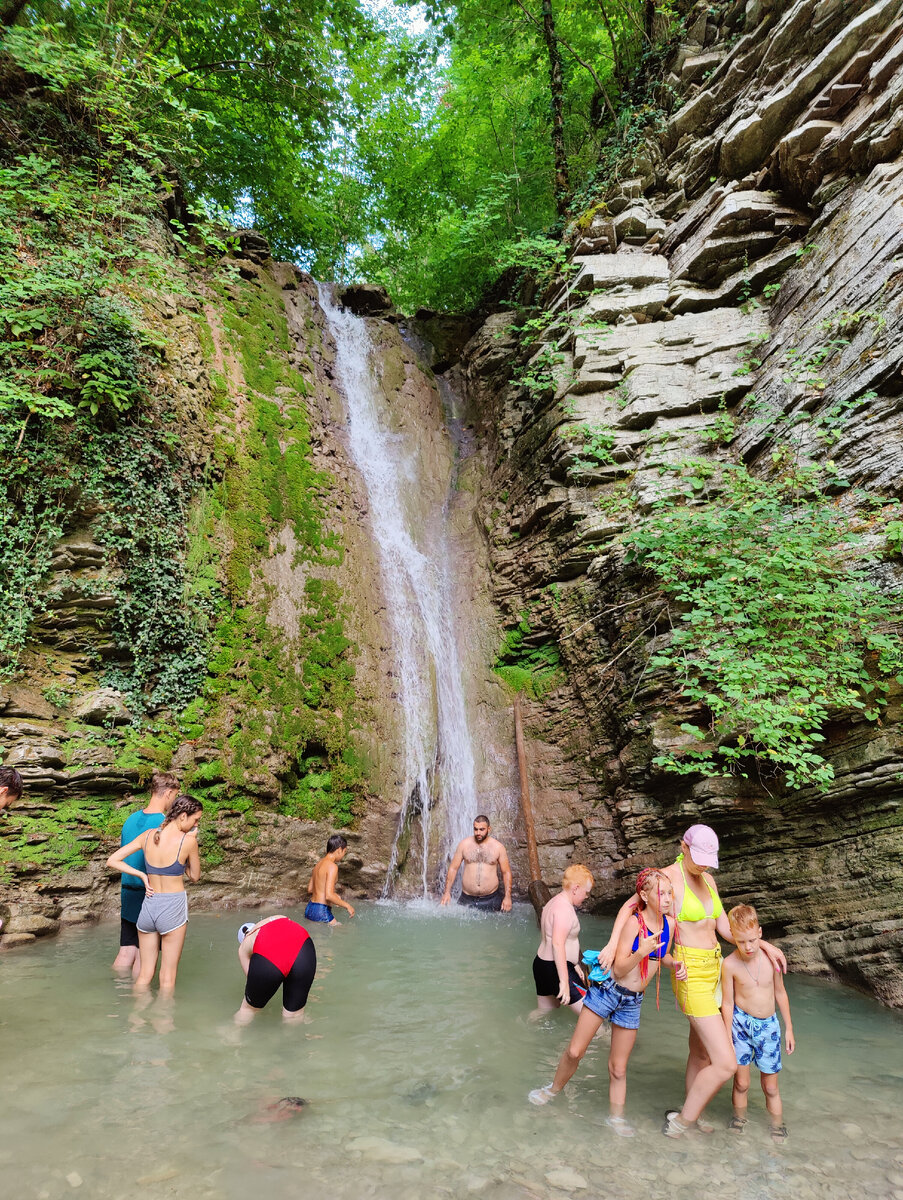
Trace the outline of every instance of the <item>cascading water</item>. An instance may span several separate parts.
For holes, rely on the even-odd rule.
[[[419,813],[422,838],[421,885],[424,896],[429,893],[429,849],[433,807],[440,807],[444,820],[442,847],[445,855],[468,833],[477,810],[474,763],[454,623],[453,555],[447,528],[447,500],[433,512],[415,517],[412,501],[421,491],[414,458],[401,437],[386,429],[384,401],[371,360],[372,346],[365,321],[336,305],[328,287],[319,286],[320,302],[336,345],[336,369],[347,408],[349,449],[366,487],[371,525],[378,550],[399,686],[397,692],[404,734],[404,802],[384,891],[392,889],[398,865],[399,837]]]

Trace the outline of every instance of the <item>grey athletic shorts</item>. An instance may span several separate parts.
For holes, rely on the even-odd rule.
[[[170,933],[188,922],[188,908],[187,893],[183,891],[174,893],[156,893],[150,896],[145,896],[137,921],[138,931],[145,933],[156,932],[162,935]]]

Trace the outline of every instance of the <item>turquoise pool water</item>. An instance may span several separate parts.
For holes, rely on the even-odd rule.
[[[538,941],[532,910],[520,907],[510,917],[474,915],[424,904],[360,904],[357,917],[339,928],[312,927],[320,963],[304,1026],[283,1028],[274,1004],[250,1028],[237,1030],[230,1021],[243,993],[235,930],[250,912],[192,916],[174,1003],[138,1007],[129,984],[110,975],[119,923],[82,929],[0,958],[0,1042],[2,1049],[0,1169],[4,1196],[51,1200],[79,1195],[92,1200],[185,1197],[201,1200],[407,1200],[471,1196],[488,1200],[558,1200],[566,1195],[619,1200],[725,1196],[733,1200],[903,1198],[903,1018],[848,990],[800,977],[788,980],[798,1050],[786,1063],[781,1085],[790,1139],[781,1149],[771,1145],[760,1092],[751,1092],[751,1127],[740,1137],[728,1133],[729,1089],[709,1108],[717,1133],[674,1144],[659,1134],[663,1110],[681,1102],[687,1028],[664,981],[659,1012],[650,992],[630,1072],[627,1111],[640,1136],[622,1141],[601,1123],[607,1108],[606,1044],[594,1045],[565,1094],[543,1109],[527,1104],[527,1091],[549,1080],[575,1020],[567,1011],[529,1022],[534,1000],[530,964]],[[280,1123],[258,1123],[268,1104],[287,1094],[310,1102],[303,1114]],[[605,941],[607,923],[584,917],[584,947]]]

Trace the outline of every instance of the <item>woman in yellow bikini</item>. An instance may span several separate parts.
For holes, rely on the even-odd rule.
[[[671,1137],[681,1137],[692,1126],[709,1133],[713,1127],[701,1119],[705,1106],[737,1069],[732,1043],[721,1016],[721,953],[717,936],[733,944],[729,924],[714,881],[705,868],[718,868],[718,837],[710,827],[696,824],[685,832],[676,862],[661,870],[672,884],[677,925],[673,950],[674,959],[686,963],[688,977],[682,981],[671,976],[677,1003],[689,1020],[689,1052],[686,1073],[686,1096],[682,1110],[667,1113],[663,1133]],[[604,965],[636,903],[632,897],[620,909],[609,943],[599,956]],[[786,960],[779,949],[762,942],[762,947],[775,969],[786,970]]]

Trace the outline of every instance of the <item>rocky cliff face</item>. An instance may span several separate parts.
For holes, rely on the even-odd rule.
[[[544,867],[549,879],[570,859],[590,863],[609,902],[621,896],[638,866],[671,859],[681,831],[696,820],[711,823],[723,838],[721,885],[726,902],[751,901],[796,968],[850,979],[891,1004],[903,1004],[903,732],[897,683],[879,723],[839,712],[825,732],[834,779],[825,791],[787,789],[777,780],[666,775],[652,760],[694,743],[680,724],[705,719],[650,656],[672,636],[667,605],[654,577],[628,562],[620,536],[643,519],[685,460],[734,461],[766,479],[789,443],[798,457],[837,471],[836,503],[856,521],[873,551],[871,575],[888,594],[900,594],[900,557],[879,555],[885,536],[873,512],[900,498],[903,431],[900,414],[903,217],[903,31],[899,4],[753,3],[697,8],[670,69],[669,83],[683,101],[569,234],[573,271],[541,299],[551,322],[526,351],[508,313],[491,316],[466,349],[471,404],[482,419],[490,476],[481,513],[490,542],[496,597],[512,626],[526,615],[530,644],[556,646],[568,680],[530,706],[530,751]],[[532,355],[533,386],[510,369]]]
[[[264,240],[249,232],[212,277],[190,278],[173,258],[173,270],[190,286],[178,295],[157,298],[156,321],[167,341],[164,393],[174,455],[168,469],[185,473],[192,498],[171,569],[185,571],[186,585],[217,588],[219,616],[206,641],[208,678],[186,710],[134,711],[128,695],[105,681],[110,664],[127,659],[132,648],[115,635],[115,615],[124,595],[135,599],[117,551],[96,534],[105,514],[93,505],[75,505],[43,581],[45,605],[33,623],[16,677],[0,688],[0,733],[5,763],[21,771],[26,796],[0,818],[0,912],[3,947],[19,946],[67,925],[118,912],[119,880],[103,866],[127,813],[133,810],[154,767],[174,769],[185,787],[204,801],[202,882],[192,890],[193,905],[216,908],[298,903],[330,831],[343,825],[352,848],[343,866],[343,883],[353,895],[378,896],[385,883],[405,793],[404,737],[397,700],[398,670],[366,490],[348,446],[346,408],[335,366],[335,349],[313,279],[288,264],[273,263]],[[507,717],[508,696],[488,670],[498,635],[489,594],[485,544],[473,518],[481,460],[459,432],[453,437],[450,383],[436,379],[432,366],[447,370],[474,326],[425,312],[404,327],[379,289],[349,288],[345,302],[368,321],[376,377],[389,428],[404,441],[412,474],[408,501],[419,522],[448,521],[456,569],[455,602],[467,619],[456,623],[471,707],[482,729],[476,765],[480,803],[500,815],[499,832],[514,834],[513,755]],[[435,823],[430,869],[438,868],[441,823]],[[411,841],[409,830],[397,865],[403,873]],[[423,712],[423,721],[435,729],[436,713]]]
[[[385,878],[398,806],[384,782],[393,766],[380,760],[380,747],[394,742],[391,708],[378,703],[384,684],[378,579],[359,482],[343,451],[342,406],[331,380],[333,359],[313,281],[291,266],[273,263],[263,240],[248,234],[232,259],[194,279],[172,254],[172,274],[181,286],[172,296],[157,296],[149,319],[167,345],[157,419],[169,430],[170,459],[158,468],[186,478],[191,507],[174,518],[173,572],[184,572],[185,589],[207,586],[220,595],[206,639],[207,679],[188,708],[136,711],[128,695],[104,680],[132,649],[117,635],[116,614],[125,597],[139,604],[115,547],[97,533],[106,515],[96,504],[75,502],[43,583],[44,607],[33,623],[17,676],[0,688],[0,728],[5,764],[17,767],[25,780],[26,796],[0,819],[0,910],[5,948],[118,909],[118,880],[103,867],[126,813],[134,808],[154,767],[170,769],[206,804],[202,843],[206,869],[195,896],[202,907],[298,902],[329,831],[352,820],[346,884],[357,894],[375,894]]]

